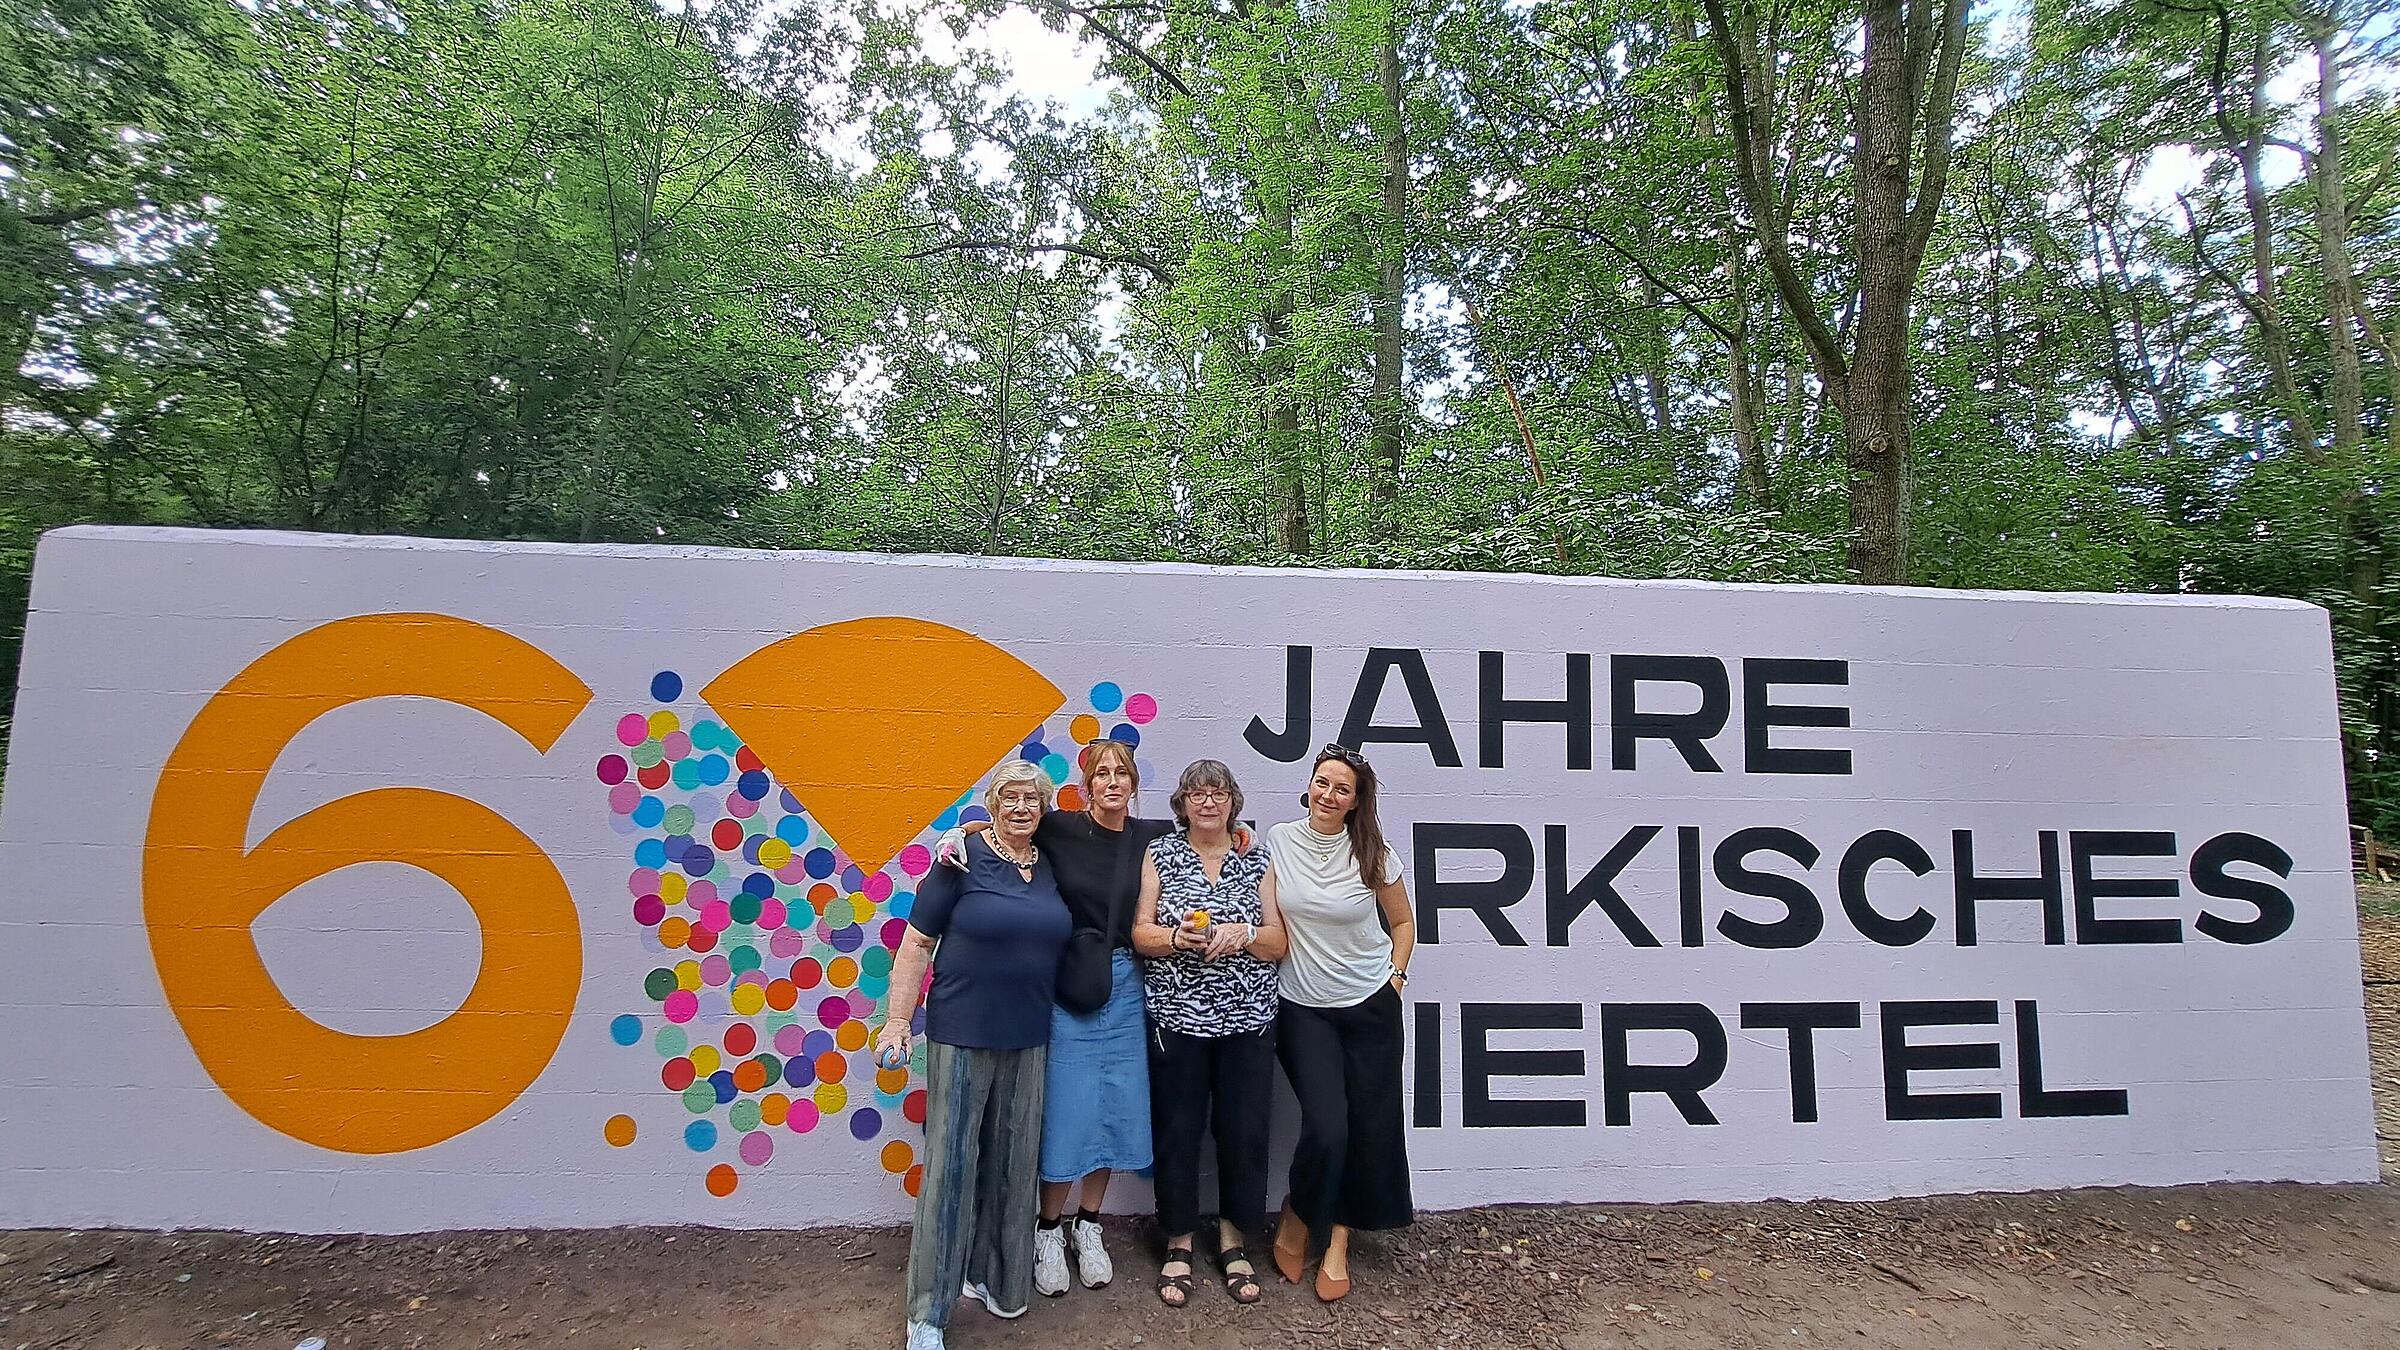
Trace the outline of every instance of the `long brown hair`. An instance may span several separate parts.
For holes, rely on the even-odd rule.
[[[1346,818],[1346,828],[1363,883],[1371,892],[1384,884],[1382,859],[1388,849],[1377,811],[1377,776],[1371,764],[1358,751],[1336,744],[1329,744],[1319,752],[1311,766],[1312,781],[1318,769],[1328,761],[1340,761],[1353,772],[1355,781],[1354,802]],[[1304,790],[1301,800],[1305,808],[1309,803],[1309,793]]]
[[[1132,747],[1123,741],[1111,738],[1092,741],[1080,756],[1082,761],[1080,777],[1084,798],[1083,809],[1088,818],[1092,804],[1091,783],[1097,769],[1105,757],[1119,760],[1131,780],[1128,802],[1128,820],[1138,805],[1140,775]]]

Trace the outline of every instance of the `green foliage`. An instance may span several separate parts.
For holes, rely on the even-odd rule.
[[[1507,0],[1217,0],[1030,8],[1112,77],[1097,112],[1075,117],[1008,92],[1003,0],[820,0],[689,7],[576,0],[0,0],[0,566],[0,678],[11,676],[33,540],[49,526],[90,521],[1803,582],[1841,579],[1848,520],[1842,428],[1732,185],[1725,78],[1697,3],[1526,5]],[[2356,815],[2400,836],[2400,673],[2389,541],[2400,308],[2400,86],[2374,5],[2038,1],[1980,17],[1938,226],[1914,297],[1912,580],[1938,586],[2238,591],[2306,597],[2333,613]],[[1725,2],[1781,53],[1771,151],[1792,216],[1792,263],[1818,312],[1848,324],[1859,274],[1851,158],[1860,28],[1855,4]],[[1403,406],[1372,400],[1382,263],[1398,258],[1405,286]],[[2236,151],[2253,132],[2276,148],[2254,212]],[[2325,53],[2346,70],[2342,107],[2320,122],[2311,82]],[[1384,161],[1406,137],[1405,209],[1387,201]],[[2327,240],[2318,201],[2345,192],[2347,240]],[[2330,282],[2329,258],[2356,276],[2354,304]],[[2319,170],[2337,137],[2343,180]]]

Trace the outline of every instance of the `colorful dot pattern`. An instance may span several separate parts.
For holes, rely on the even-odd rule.
[[[907,1069],[881,1070],[872,1062],[870,1026],[881,1005],[919,881],[933,865],[930,838],[913,843],[872,874],[853,862],[734,732],[683,696],[687,683],[678,672],[661,670],[649,681],[652,708],[624,714],[613,727],[616,744],[595,766],[617,836],[630,840],[627,890],[631,915],[655,961],[639,980],[642,1008],[608,1021],[611,1042],[655,1055],[660,1089],[678,1103],[669,1130],[681,1155],[704,1163],[703,1187],[725,1198],[799,1137],[839,1129],[864,1144],[885,1137],[876,1159],[914,1197],[922,1182],[916,1144],[925,1116],[922,1039]],[[1068,810],[1081,806],[1081,793],[1069,780],[1091,743],[1108,738],[1136,747],[1159,710],[1154,697],[1106,681],[1022,742],[1016,756],[1041,766]],[[933,834],[985,816],[978,783],[929,822]],[[636,1121],[620,1114],[605,1122],[604,1138],[614,1148],[633,1144]]]

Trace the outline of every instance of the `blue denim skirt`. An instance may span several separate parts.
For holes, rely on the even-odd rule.
[[[1113,951],[1110,1001],[1091,1014],[1078,1014],[1054,1006],[1047,1060],[1043,1131],[1039,1170],[1043,1182],[1074,1181],[1096,1170],[1148,1171],[1153,1157],[1143,984],[1130,951]]]

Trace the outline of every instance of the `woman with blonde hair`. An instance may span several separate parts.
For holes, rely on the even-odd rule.
[[[908,1350],[941,1350],[952,1306],[963,1290],[997,1316],[1010,1319],[1025,1312],[1034,1263],[1031,1221],[1037,1209],[1039,1127],[1044,1107],[1046,1062],[1058,963],[1074,924],[1035,835],[1049,801],[1049,783],[1036,766],[1015,760],[997,770],[983,794],[994,828],[962,849],[964,869],[936,869],[923,878],[890,976],[883,1021],[874,1041],[879,1065],[896,1068],[910,1059],[912,1022],[929,963],[938,976],[926,997],[924,1085],[927,1095],[923,1165],[906,1277]]]

